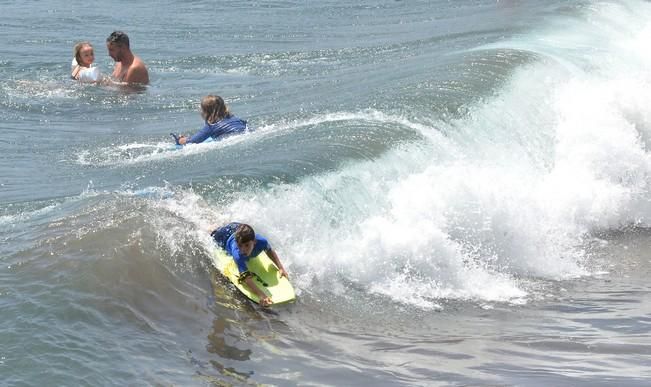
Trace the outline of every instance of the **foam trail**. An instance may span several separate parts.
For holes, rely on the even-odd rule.
[[[264,141],[270,136],[275,136],[289,133],[303,128],[335,122],[365,122],[388,123],[403,126],[407,126],[421,132],[429,132],[424,125],[418,124],[401,117],[388,115],[379,111],[370,109],[365,111],[355,112],[343,112],[318,114],[311,117],[265,124],[242,135],[232,136],[219,140],[185,146],[180,149],[170,142],[139,142],[117,145],[112,145],[92,150],[83,150],[77,153],[76,162],[81,165],[104,166],[125,166],[151,162],[156,162],[184,158],[191,156],[219,150],[238,145],[243,143]]]
[[[11,225],[17,223],[24,222],[30,219],[37,217],[42,216],[51,212],[61,205],[57,203],[58,204],[51,204],[35,210],[29,211],[24,211],[16,214],[6,215],[0,216],[0,226]]]

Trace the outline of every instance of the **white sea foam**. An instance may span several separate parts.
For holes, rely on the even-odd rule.
[[[158,203],[196,226],[191,233],[161,225],[162,240],[177,240],[183,234],[209,245],[208,228],[234,220],[248,222],[273,242],[301,290],[339,281],[342,277],[373,294],[423,308],[440,308],[441,298],[519,303],[526,302],[537,287],[529,285],[538,280],[560,280],[604,272],[591,264],[585,248],[596,232],[651,223],[651,160],[647,152],[651,139],[651,76],[646,69],[651,68],[651,57],[643,48],[651,31],[643,12],[638,17],[622,6],[593,6],[585,20],[598,20],[600,24],[577,20],[561,34],[553,29],[481,49],[503,48],[524,49],[538,53],[542,61],[517,69],[499,92],[470,109],[468,116],[452,121],[427,124],[373,110],[332,113],[260,127],[261,135],[334,121],[370,121],[420,132],[426,141],[394,148],[378,158],[348,164],[333,172],[307,177],[297,184],[275,186],[265,191],[243,192],[240,199],[217,209],[190,191]],[[621,20],[640,21],[619,30]]]
[[[335,119],[374,119],[390,125],[405,125],[422,133],[431,142],[393,150],[379,159],[350,165],[336,172],[306,179],[300,185],[278,187],[268,192],[248,195],[224,210],[234,218],[255,223],[275,241],[292,266],[302,268],[301,286],[314,286],[313,278],[328,281],[341,275],[366,287],[369,291],[423,307],[436,307],[440,298],[525,302],[529,289],[523,279],[566,279],[602,271],[591,265],[584,246],[594,232],[636,225],[648,226],[651,218],[651,160],[647,152],[651,132],[651,77],[646,70],[651,67],[651,57],[639,48],[649,34],[649,27],[643,23],[612,35],[620,20],[637,19],[622,7],[594,7],[590,16],[605,24],[592,35],[586,32],[593,24],[580,22],[560,35],[543,31],[514,43],[504,42],[503,47],[533,50],[543,56],[542,62],[518,69],[498,95],[473,108],[468,116],[448,124],[443,137],[438,129],[378,112],[337,113],[303,122],[307,125]]]

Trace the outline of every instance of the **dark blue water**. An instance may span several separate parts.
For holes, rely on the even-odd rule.
[[[648,291],[651,160],[647,151],[651,145],[650,4],[642,1],[501,1],[227,2],[65,2],[54,1],[0,2],[0,306],[0,385],[406,385],[643,386],[651,380],[651,298]],[[212,266],[209,230],[230,220],[246,221],[273,242],[299,295],[296,304],[263,310],[245,300]],[[73,45],[80,40],[92,41],[101,72],[109,75],[113,65],[103,42],[117,28],[129,33],[132,50],[148,65],[151,82],[145,89],[79,84],[68,78]],[[169,132],[194,133],[202,126],[198,102],[206,94],[222,95],[233,113],[249,121],[251,133],[175,151]]]

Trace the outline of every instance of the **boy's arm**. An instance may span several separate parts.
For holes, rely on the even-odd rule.
[[[263,306],[267,306],[271,304],[273,302],[270,297],[269,297],[259,289],[255,282],[253,278],[253,275],[249,274],[244,279],[245,284],[258,296],[260,300],[260,304]]]
[[[269,248],[266,252],[270,259],[272,260],[279,270],[281,274],[281,276],[284,276],[288,278],[288,274],[280,261],[279,257],[278,256],[275,251],[271,248]]]

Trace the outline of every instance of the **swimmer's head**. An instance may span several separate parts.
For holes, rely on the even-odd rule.
[[[129,38],[127,34],[121,31],[113,31],[106,40],[107,44],[114,44],[125,47],[129,48]]]
[[[249,256],[252,252],[255,245],[255,233],[253,229],[250,225],[246,224],[240,224],[236,229],[234,233],[234,237],[240,251],[245,255]]]
[[[89,42],[79,42],[74,46],[73,51],[74,57],[76,61],[80,66],[89,67],[94,61],[94,50],[92,46]]]
[[[119,31],[115,31],[107,38],[106,42],[109,56],[117,62],[122,61],[125,51],[127,52],[130,50],[129,45],[129,39],[126,33]]]
[[[208,95],[203,97],[201,101],[201,110],[202,116],[208,123],[213,124],[218,121],[231,115],[224,101],[220,96],[212,95]]]

